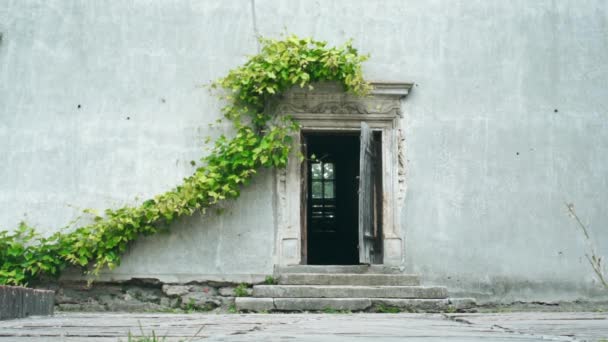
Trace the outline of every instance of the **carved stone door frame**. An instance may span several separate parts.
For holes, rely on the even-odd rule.
[[[313,90],[294,88],[269,105],[269,111],[278,115],[290,115],[299,122],[302,133],[293,135],[293,151],[300,151],[303,132],[360,132],[361,122],[366,122],[372,130],[381,132],[382,140],[382,201],[383,261],[385,265],[402,266],[404,262],[403,232],[399,220],[399,216],[405,192],[405,161],[403,141],[400,128],[400,121],[402,117],[401,102],[408,94],[412,87],[412,83],[386,83],[374,82],[370,95],[362,98],[345,93],[339,85],[332,83],[324,83],[315,85]],[[303,259],[302,240],[306,237],[302,232],[306,225],[306,213],[302,213],[303,188],[302,163],[297,153],[291,153],[287,168],[276,172],[276,228],[275,265],[284,266],[306,263]]]

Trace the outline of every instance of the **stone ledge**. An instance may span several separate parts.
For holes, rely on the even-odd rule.
[[[326,310],[339,311],[352,311],[385,312],[386,309],[395,308],[400,309],[397,311],[421,312],[447,312],[468,310],[475,307],[475,300],[470,298],[438,299],[405,299],[383,298],[266,298],[243,297],[235,299],[236,310],[250,312],[267,312],[280,311],[284,312],[305,311],[322,311]]]
[[[253,289],[253,297],[280,298],[404,298],[427,299],[443,299],[448,298],[447,289],[443,287],[403,286],[363,286],[341,285],[255,285]]]
[[[235,299],[235,303],[237,310],[250,312],[293,311],[320,311],[328,309],[340,311],[362,311],[368,309],[372,306],[371,300],[367,298],[264,298],[243,297]]]
[[[279,285],[343,285],[366,286],[420,286],[419,277],[415,275],[403,274],[342,274],[312,273],[285,273],[280,275],[279,280]]]
[[[375,308],[380,307],[397,308],[403,311],[416,312],[441,312],[454,310],[457,311],[472,309],[476,306],[475,300],[471,298],[458,298],[436,299],[407,299],[385,298],[372,298],[372,304]]]

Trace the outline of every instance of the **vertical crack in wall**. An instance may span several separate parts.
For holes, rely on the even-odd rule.
[[[257,51],[259,54],[261,50],[259,38],[260,37],[257,25],[257,21],[255,9],[255,0],[251,0],[250,2],[251,6],[252,18],[253,30],[257,45]]]

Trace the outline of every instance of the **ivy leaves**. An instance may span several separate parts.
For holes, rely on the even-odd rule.
[[[368,91],[370,86],[362,77],[361,63],[367,60],[367,56],[358,54],[350,41],[340,47],[328,47],[326,42],[313,40],[309,38],[302,38],[292,35],[283,40],[260,38],[262,47],[260,54],[254,56],[242,66],[229,72],[227,76],[213,83],[211,87],[226,89],[231,92],[224,98],[234,100],[232,104],[224,108],[224,115],[239,126],[244,115],[250,116],[254,125],[262,127],[266,124],[269,118],[261,114],[267,99],[275,94],[280,93],[295,85],[303,87],[319,81],[337,81],[344,85],[345,89],[359,95],[363,95]]]
[[[227,103],[222,111],[225,118],[231,121],[236,129],[233,138],[221,137],[217,139],[210,154],[201,159],[202,165],[176,188],[147,200],[138,206],[127,206],[117,209],[107,209],[102,216],[91,210],[84,211],[93,216],[92,223],[69,232],[58,232],[48,237],[42,237],[32,228],[23,223],[13,232],[0,231],[0,284],[18,285],[31,284],[43,277],[58,277],[67,266],[78,266],[94,276],[106,267],[112,269],[120,264],[120,256],[138,236],[156,234],[161,228],[168,228],[177,218],[191,215],[197,211],[212,207],[222,200],[238,198],[242,187],[247,185],[260,168],[285,168],[292,145],[292,135],[300,127],[288,116],[274,118],[263,111],[268,99],[294,86],[311,87],[311,83],[321,81],[337,81],[353,94],[364,95],[369,89],[369,84],[362,77],[361,63],[368,58],[359,54],[350,41],[339,47],[328,47],[326,42],[316,41],[310,38],[299,38],[293,35],[281,40],[261,38],[262,49],[259,54],[251,57],[244,65],[229,72],[227,76],[213,83],[211,87],[226,90],[222,97]]]
[[[57,233],[49,238],[45,238],[36,233],[34,229],[21,222],[16,230],[12,233],[5,231],[0,231],[0,259],[2,262],[0,265],[0,284],[11,285],[21,285],[28,282],[32,278],[43,274],[54,275],[59,273],[64,267],[64,262],[58,255],[57,245],[51,241],[59,235]]]

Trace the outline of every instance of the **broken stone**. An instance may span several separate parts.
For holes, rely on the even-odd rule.
[[[55,304],[77,304],[83,301],[84,301],[83,296],[81,295],[74,295],[75,291],[68,289],[59,289],[55,294]]]
[[[218,294],[218,292],[216,288],[210,286],[198,285],[193,285],[190,291],[192,292],[203,293],[208,296],[214,296]]]
[[[159,279],[153,278],[133,278],[128,281],[124,283],[140,287],[149,287],[161,289],[162,283]]]
[[[159,303],[160,299],[163,295],[162,291],[160,289],[150,288],[145,288],[135,287],[127,290],[126,293],[131,296],[131,297],[143,302],[150,302]]]
[[[192,285],[163,285],[162,288],[162,292],[166,294],[168,296],[174,297],[175,296],[181,296],[186,294],[192,289]]]
[[[206,285],[217,288],[224,287],[229,287],[234,285],[234,283],[222,281],[208,281],[203,284],[204,285]]]
[[[56,291],[55,298],[56,304],[72,304],[87,303],[95,300],[101,296],[108,295],[113,295],[118,296],[122,295],[122,292],[113,287],[101,286],[102,287],[89,289],[83,288],[62,288]]]
[[[219,290],[219,292],[220,296],[229,297],[234,297],[234,287],[221,287]]]
[[[164,297],[160,299],[160,305],[167,308],[177,308],[179,305],[180,299],[178,298],[170,298]]]
[[[56,306],[59,311],[68,311],[91,312],[96,312],[105,311],[107,310],[105,306],[101,304],[97,303],[72,304],[66,304],[68,303],[64,304],[60,304]]]
[[[112,295],[101,295],[97,297],[97,300],[102,304],[108,304],[117,301],[133,300],[130,295],[122,295],[118,296]]]
[[[222,304],[221,300],[218,299],[208,293],[202,292],[191,292],[186,294],[181,297],[182,301],[180,306],[185,309],[195,309],[210,310],[216,308]]]
[[[163,307],[157,304],[153,303],[136,301],[131,301],[117,300],[106,304],[107,309],[110,311],[117,311],[136,312],[159,311],[163,310]]]
[[[235,304],[235,297],[215,297],[221,302],[221,306],[225,308],[229,307]]]

